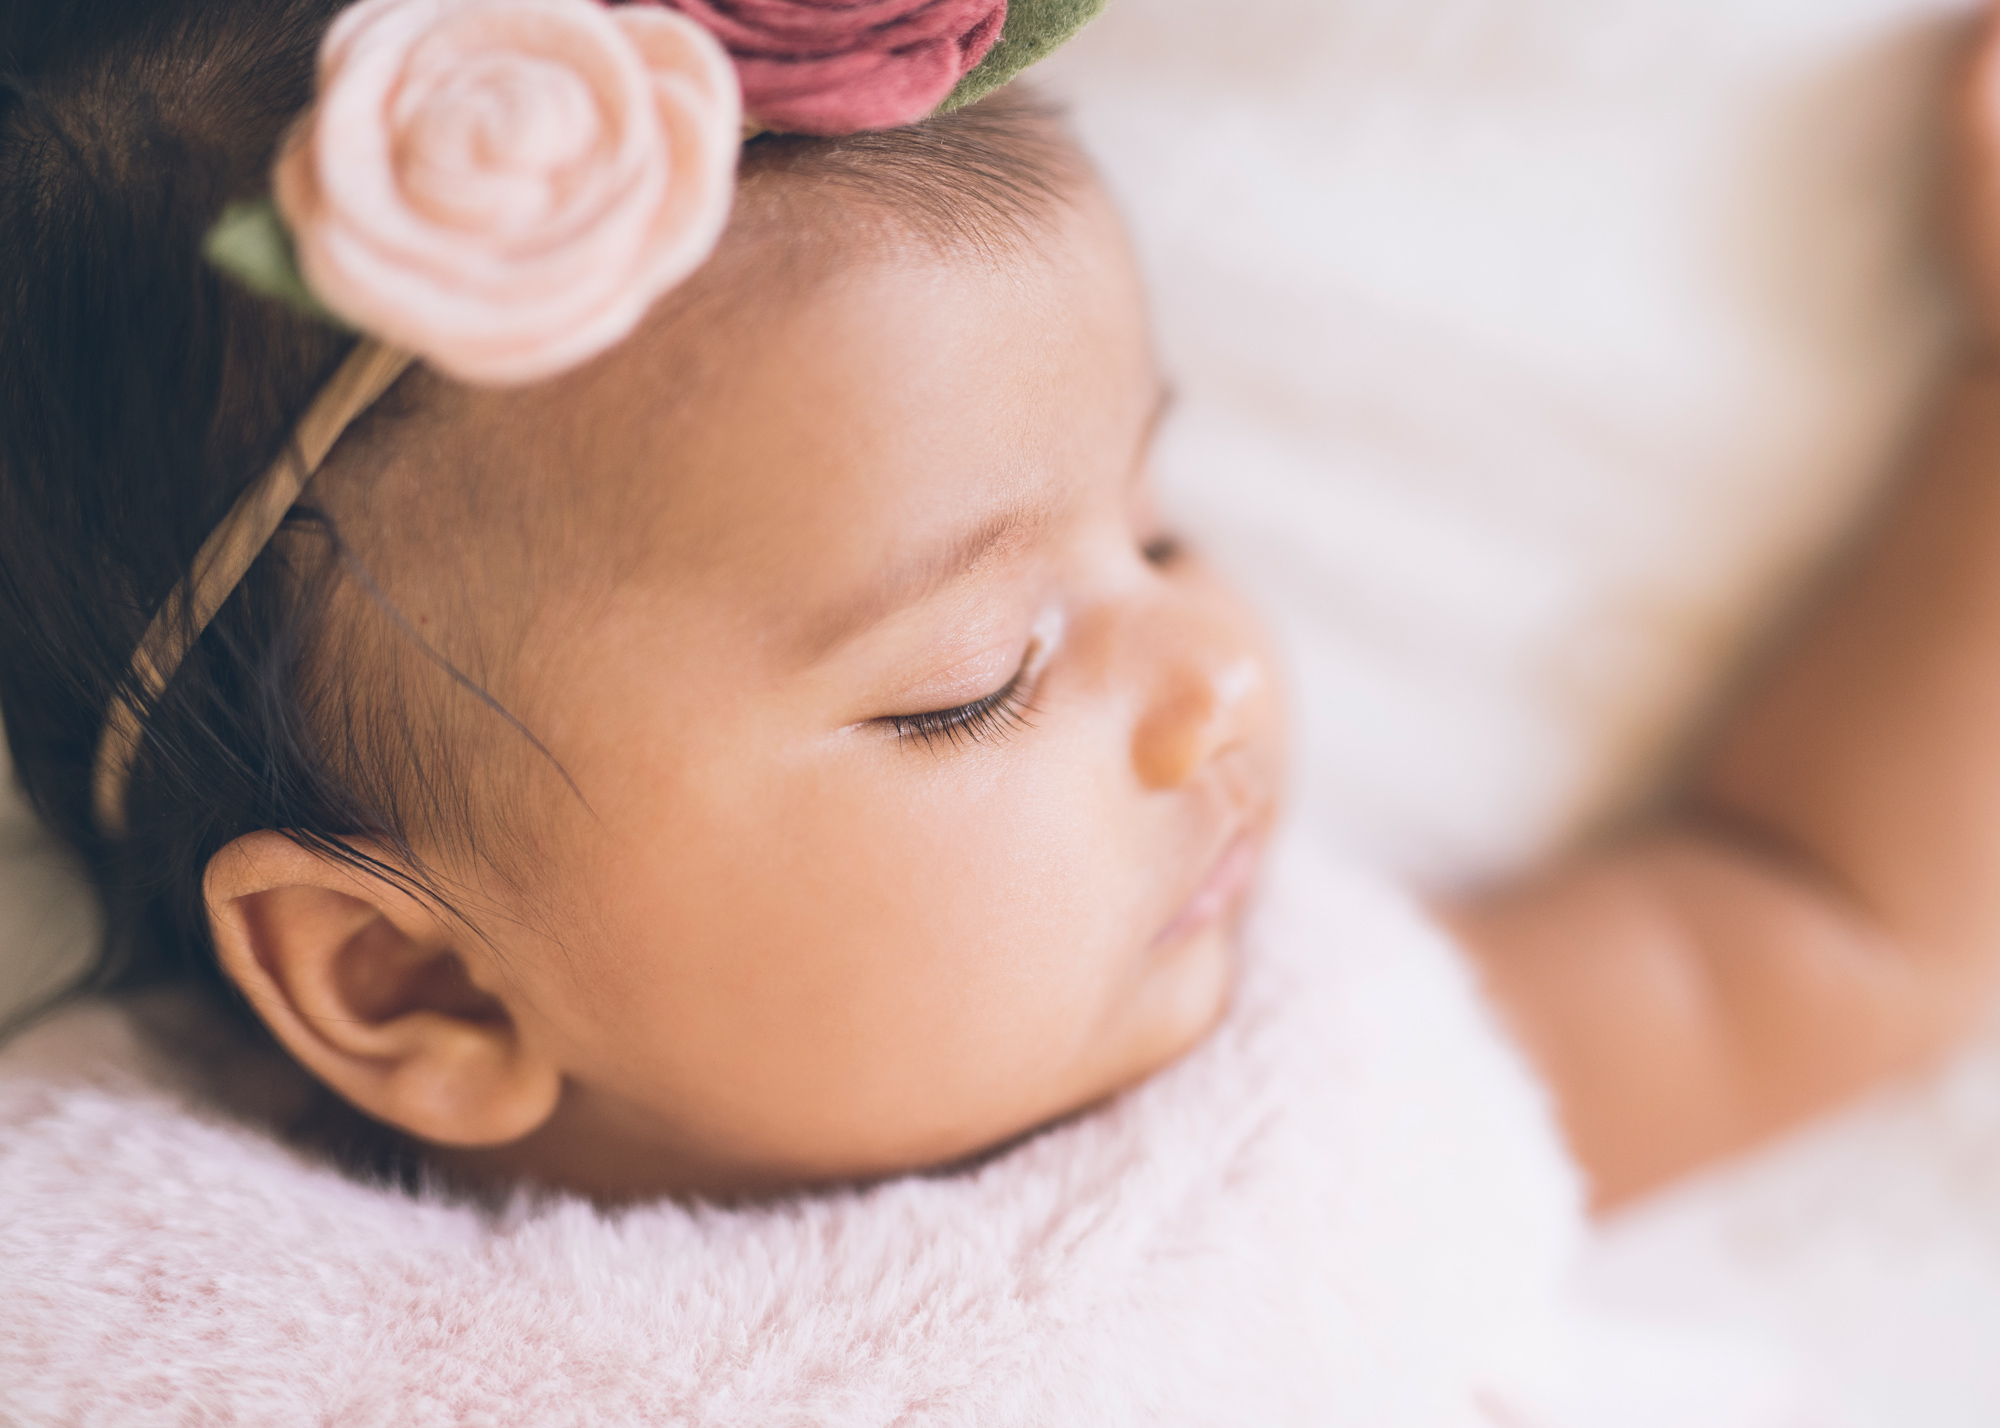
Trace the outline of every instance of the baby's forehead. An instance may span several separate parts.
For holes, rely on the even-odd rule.
[[[837,140],[762,140],[749,146],[738,214],[713,259],[617,348],[575,372],[528,389],[486,393],[417,373],[369,464],[376,469],[333,504],[365,558],[451,602],[471,583],[561,602],[640,579],[683,586],[705,575],[781,591],[800,582],[800,563],[819,558],[835,530],[893,552],[902,531],[938,523],[927,503],[1044,502],[1046,492],[994,489],[995,477],[1053,465],[1033,443],[1046,437],[1049,375],[1001,348],[1046,347],[1072,305],[1019,305],[1026,275],[1075,248],[1123,248],[1086,168],[1052,115],[1006,94],[926,128]]]
[[[983,269],[1050,255],[1063,247],[1067,219],[1079,199],[1096,191],[1095,175],[1054,109],[1014,84],[973,105],[913,126],[835,138],[766,135],[749,141],[743,153],[735,212],[711,260],[658,305],[633,338],[573,376],[496,396],[430,382],[403,409],[422,410],[459,441],[475,426],[502,436],[502,454],[526,436],[574,433],[570,414],[586,412],[584,438],[676,414],[760,341],[783,340],[776,335],[826,283],[906,260],[934,283],[941,268]],[[642,385],[625,411],[600,412],[593,394],[608,373],[643,371]]]
[[[1038,255],[999,265],[918,249],[889,249],[842,266],[837,279],[739,302],[664,313],[628,346],[536,410],[520,407],[498,411],[492,444],[536,464],[520,479],[558,484],[557,497],[612,543],[635,543],[628,558],[660,557],[682,570],[755,564],[774,547],[811,549],[834,534],[873,531],[882,542],[943,512],[992,499],[1046,503],[1052,443],[1068,425],[1051,399],[1056,373],[1047,353],[1088,340],[1069,333],[1078,304],[1037,300],[1066,280]]]

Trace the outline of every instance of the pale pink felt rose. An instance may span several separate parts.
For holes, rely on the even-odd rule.
[[[650,6],[607,9],[589,0],[362,0],[339,17],[321,47],[318,102],[287,142],[274,172],[274,199],[293,236],[303,278],[322,304],[361,330],[413,351],[439,370],[472,384],[507,385],[536,381],[576,366],[627,336],[654,301],[706,259],[727,220],[741,135],[740,91],[730,58],[702,27],[677,13]]]
[[[710,28],[737,60],[747,111],[761,124],[794,133],[840,134],[904,124],[928,115],[986,54],[1000,34],[1007,12],[1006,0],[666,0]]]

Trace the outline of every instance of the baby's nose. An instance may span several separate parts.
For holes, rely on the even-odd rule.
[[[1132,751],[1133,766],[1143,786],[1154,792],[1179,787],[1220,754],[1245,741],[1253,707],[1265,692],[1269,676],[1254,654],[1191,644],[1167,662],[1150,703],[1135,726]]]

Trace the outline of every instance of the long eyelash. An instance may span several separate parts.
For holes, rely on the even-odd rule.
[[[919,741],[928,749],[934,749],[941,742],[955,749],[963,739],[967,743],[1004,738],[1015,730],[1030,727],[1029,665],[1026,661],[1005,686],[986,697],[954,708],[911,715],[887,716],[885,721],[894,729],[900,741]]]

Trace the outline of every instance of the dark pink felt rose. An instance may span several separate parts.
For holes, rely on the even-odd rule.
[[[905,124],[929,114],[985,55],[999,35],[1006,15],[1006,0],[666,0],[713,32],[736,61],[748,115],[770,128],[799,133],[838,134]]]

